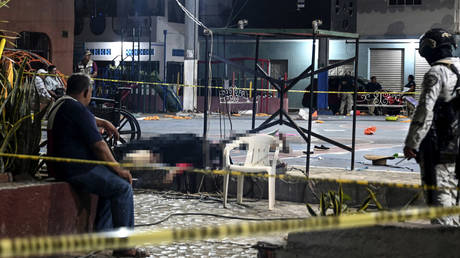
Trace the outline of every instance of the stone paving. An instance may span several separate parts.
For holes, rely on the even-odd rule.
[[[244,205],[238,205],[232,198],[226,209],[216,196],[205,198],[209,195],[202,194],[202,198],[198,195],[188,195],[172,192],[160,192],[152,190],[135,190],[134,200],[135,204],[135,215],[136,225],[147,224],[159,221],[172,213],[211,213],[230,216],[236,216],[248,218],[288,218],[309,216],[305,204],[277,201],[273,211],[268,211],[268,200],[259,200],[245,199]],[[251,247],[259,241],[282,242],[288,234],[275,234],[266,236],[235,238],[227,238],[220,240],[199,241],[166,245],[144,247],[153,257],[257,257],[258,251]],[[155,226],[135,227],[139,231],[145,231],[176,227],[216,225],[241,222],[241,220],[203,216],[173,216],[168,220]],[[112,257],[108,251],[82,256],[74,255],[65,257],[81,257],[104,258]]]
[[[281,202],[276,203],[275,210],[271,211],[268,210],[268,202],[264,200],[257,201],[249,200],[242,206],[232,202],[225,210],[221,202],[209,200],[189,199],[182,195],[163,193],[159,193],[150,191],[138,190],[135,196],[135,210],[136,224],[148,224],[159,220],[172,213],[193,212],[213,213],[223,215],[259,218],[302,217],[307,216],[307,211],[305,205],[297,203]],[[259,241],[268,239],[265,237],[251,237],[249,238],[239,238],[194,242],[152,247],[147,248],[154,257],[257,257],[257,250],[251,247]],[[178,216],[171,218],[163,223],[156,226],[144,227],[136,228],[140,230],[153,230],[163,228],[194,226],[212,225],[241,222],[241,220],[233,220],[229,219],[204,216]],[[281,240],[285,235],[278,235],[270,236],[271,241],[277,238]]]

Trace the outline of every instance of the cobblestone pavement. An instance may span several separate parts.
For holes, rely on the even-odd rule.
[[[159,221],[172,213],[212,213],[222,215],[255,218],[282,218],[303,217],[308,216],[306,206],[300,203],[296,203],[277,201],[273,211],[268,211],[268,204],[267,200],[259,200],[245,199],[244,205],[237,205],[232,198],[227,208],[223,208],[223,204],[215,197],[200,198],[198,195],[186,195],[174,192],[161,192],[150,190],[135,190],[134,200],[135,202],[135,215],[136,225],[149,224]],[[221,240],[215,240],[199,241],[158,246],[150,246],[144,247],[153,257],[257,257],[257,250],[251,247],[259,241],[281,242],[288,234],[275,234],[267,236],[248,237],[240,238],[228,238]],[[174,216],[159,225],[140,227],[135,228],[139,231],[145,231],[176,227],[215,225],[241,222],[242,220],[231,219],[203,216]],[[65,258],[76,257],[107,258],[112,257],[110,251],[107,251],[83,256],[73,255]]]
[[[161,193],[149,191],[140,190],[135,193],[135,216],[137,225],[151,223],[159,220],[172,213],[195,212],[213,213],[221,215],[260,218],[297,217],[303,217],[307,215],[306,208],[304,204],[277,201],[274,211],[268,211],[268,202],[264,200],[257,201],[253,200],[247,200],[243,206],[231,202],[225,210],[221,202],[211,200],[187,199],[187,197],[173,193],[169,194],[165,192]],[[154,257],[257,257],[257,250],[250,247],[262,240],[267,240],[267,237],[250,237],[248,238],[239,238],[194,242],[152,247],[146,248]],[[163,228],[193,226],[213,225],[227,223],[234,223],[242,221],[222,218],[202,216],[176,216],[156,226],[144,227],[136,228],[140,230],[151,230]],[[272,240],[277,239],[282,240],[286,235],[279,234],[268,237]]]

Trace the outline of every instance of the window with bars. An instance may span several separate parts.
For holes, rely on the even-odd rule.
[[[389,0],[388,2],[389,6],[409,6],[418,5],[422,5],[422,0]]]

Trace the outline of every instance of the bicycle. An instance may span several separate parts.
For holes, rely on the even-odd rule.
[[[109,139],[106,134],[104,138],[111,148],[119,144],[124,144],[133,140],[137,140],[141,138],[141,128],[135,116],[122,106],[123,101],[131,92],[132,88],[128,87],[117,87],[116,90],[114,99],[106,98],[93,97],[92,102],[89,107],[90,111],[97,117],[110,121],[117,129],[120,135],[119,140]]]

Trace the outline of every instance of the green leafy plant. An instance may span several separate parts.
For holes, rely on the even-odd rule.
[[[314,208],[310,204],[306,204],[307,209],[311,216],[328,216],[330,215],[335,216],[339,216],[345,213],[350,212],[350,206],[345,202],[351,201],[351,197],[347,195],[343,192],[343,188],[341,183],[337,191],[329,191],[320,195],[319,200],[319,212],[316,212]],[[378,210],[383,210],[383,206],[381,204],[377,199],[375,193],[371,189],[367,188],[369,194],[368,196],[358,210],[360,212],[366,211],[371,203],[374,203]]]
[[[381,204],[377,199],[377,198],[375,194],[371,189],[367,188],[366,189],[369,194],[361,206],[358,210],[360,212],[366,211],[369,207],[370,204],[373,203],[375,204],[378,210],[384,210],[383,206]]]
[[[41,123],[43,118],[46,113],[46,109],[40,111],[39,102],[39,98],[31,78],[24,75],[24,69],[27,59],[18,69],[14,68],[10,70],[1,65],[0,70],[0,85],[1,89],[0,100],[0,153],[11,153],[35,155],[39,155],[39,145],[41,137]],[[14,176],[24,176],[29,177],[35,173],[38,162],[31,160],[22,160],[11,158],[0,157],[0,173],[12,172]],[[12,84],[8,78],[10,71],[14,74]]]
[[[19,36],[19,34],[15,32],[9,30],[1,29],[0,27],[0,39],[5,39],[8,44],[12,46],[16,47],[15,41]],[[9,0],[0,0],[0,8],[9,8],[8,3],[11,1]],[[0,24],[6,24],[10,22],[5,20],[0,20]]]

